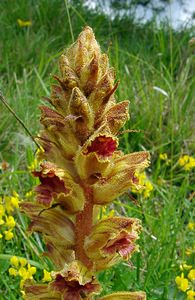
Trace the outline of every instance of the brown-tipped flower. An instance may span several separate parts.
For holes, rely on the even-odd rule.
[[[52,299],[75,300],[80,300],[85,299],[89,300],[93,299],[93,296],[100,293],[101,288],[94,274],[87,270],[87,269],[81,262],[75,261],[69,264],[65,264],[63,270],[56,272],[52,272],[52,276],[53,280],[47,285],[33,285],[32,282],[26,282],[25,286],[26,300],[30,299],[34,300],[41,299]]]
[[[130,258],[133,253],[138,249],[137,245],[135,243],[138,238],[138,235],[141,229],[140,223],[138,219],[127,218],[117,217],[112,217],[101,221],[95,225],[92,229],[90,234],[85,240],[84,248],[87,255],[94,264],[96,270],[99,270],[107,268],[118,262],[121,258],[126,260]]]

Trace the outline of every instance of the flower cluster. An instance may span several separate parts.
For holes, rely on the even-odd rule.
[[[101,288],[96,276],[97,272],[110,267],[122,260],[128,260],[138,248],[136,244],[141,228],[139,219],[114,216],[110,216],[102,219],[98,218],[98,210],[108,205],[118,197],[131,188],[140,187],[136,174],[142,172],[149,164],[149,153],[145,151],[127,154],[125,155],[117,149],[119,142],[117,136],[120,129],[129,117],[128,112],[129,101],[116,102],[114,94],[118,84],[115,80],[115,72],[109,65],[107,54],[102,54],[91,28],[86,27],[72,46],[61,56],[59,65],[61,76],[54,76],[58,83],[52,85],[51,97],[46,99],[53,108],[41,105],[41,122],[43,127],[38,137],[38,141],[43,150],[39,154],[40,164],[38,170],[33,171],[33,175],[39,179],[40,183],[35,189],[37,196],[34,202],[26,201],[21,204],[21,210],[30,217],[29,232],[41,232],[47,249],[46,254],[53,262],[54,270],[51,274],[52,281],[47,284],[38,284],[32,280],[25,281],[24,288],[27,299],[35,300],[40,299],[63,299],[88,300],[97,299],[96,295],[100,294]],[[121,292],[98,298],[100,300],[113,299],[133,300],[142,300],[146,297],[144,292]]]
[[[187,298],[187,300],[194,300],[195,298],[195,269],[192,269],[189,271],[188,272],[189,268],[192,268],[192,266],[185,265],[181,267],[185,270],[187,271],[186,278],[183,271],[180,276],[177,276],[175,280],[178,287],[182,292],[186,292]]]
[[[184,155],[180,157],[178,161],[178,164],[182,167],[183,167],[185,171],[191,171],[191,168],[192,170],[195,166],[195,158],[188,155]]]
[[[145,171],[140,173],[135,173],[135,176],[137,180],[136,184],[131,189],[131,190],[133,193],[143,195],[143,199],[144,197],[145,199],[150,197],[152,192],[154,188],[151,182],[146,175]]]
[[[15,211],[19,206],[19,201],[20,203],[19,196],[16,192],[15,193],[14,191],[12,196],[8,196],[0,197],[0,238],[5,238],[5,240],[9,240],[13,239],[14,235],[13,231],[16,224],[15,220],[13,215]]]
[[[20,287],[22,290],[25,280],[30,279],[32,279],[34,274],[36,273],[36,267],[31,266],[25,258],[14,256],[12,256],[10,260],[11,267],[10,267],[8,271],[10,276],[19,276],[20,278]]]
[[[11,267],[8,270],[10,276],[12,276],[20,278],[20,284],[21,292],[24,297],[25,293],[23,289],[23,288],[25,281],[29,279],[33,279],[33,275],[35,275],[37,271],[36,267],[32,266],[28,263],[27,259],[22,257],[12,256],[10,260]],[[43,271],[43,275],[42,282],[48,282],[52,280],[50,272],[44,269]]]
[[[187,248],[186,250],[186,254],[188,258],[188,261],[190,261],[190,257],[191,259],[191,265],[190,263],[182,262],[184,263],[180,264],[180,268],[181,274],[175,278],[175,281],[177,285],[178,289],[187,294],[187,300],[195,300],[195,267],[193,257],[190,256],[194,255],[192,254],[195,253],[195,244],[193,248]],[[192,234],[195,229],[195,223],[191,222],[189,222],[187,226],[187,228],[190,232],[187,233]]]

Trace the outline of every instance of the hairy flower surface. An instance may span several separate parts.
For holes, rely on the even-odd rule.
[[[39,178],[40,183],[35,189],[37,196],[35,202],[25,202],[21,204],[21,209],[32,219],[28,230],[42,233],[46,246],[46,254],[52,260],[55,272],[51,273],[52,280],[47,284],[38,284],[28,281],[25,285],[26,299],[65,299],[69,300],[92,299],[100,292],[100,286],[95,275],[97,271],[107,268],[122,259],[129,259],[138,248],[136,244],[141,227],[137,219],[114,217],[101,220],[95,217],[97,206],[103,207],[136,185],[136,172],[142,172],[149,164],[149,153],[145,151],[127,154],[125,155],[117,149],[119,144],[117,136],[120,129],[129,118],[128,109],[129,104],[127,100],[117,103],[114,94],[118,84],[115,79],[115,73],[113,68],[109,66],[107,55],[102,53],[91,28],[86,26],[79,36],[76,42],[61,55],[59,63],[60,76],[54,76],[57,82],[51,86],[51,96],[46,99],[50,106],[40,106],[42,129],[37,139],[41,147],[37,158],[41,161],[39,170],[33,171],[33,175]],[[120,292],[99,299],[145,299],[145,292],[125,293]]]

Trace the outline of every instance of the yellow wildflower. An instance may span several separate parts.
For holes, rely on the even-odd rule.
[[[26,268],[22,267],[20,267],[18,271],[19,276],[23,278],[23,279],[27,279],[28,275],[27,277],[28,270],[27,272]]]
[[[183,167],[185,169],[183,170],[189,171],[193,168],[195,167],[195,158],[192,157],[187,155],[185,155],[181,157],[180,158],[178,161],[179,165]]]
[[[33,195],[33,191],[30,191],[26,193],[25,196],[26,197],[28,198],[32,196]]]
[[[11,240],[14,236],[12,231],[10,230],[6,231],[4,231],[5,239],[7,240]]]
[[[109,210],[104,206],[103,206],[100,211],[99,216],[98,214],[98,219],[104,219],[109,217],[113,217],[115,215],[115,211],[112,209],[113,210]]]
[[[167,153],[161,153],[159,156],[160,160],[162,160],[166,161],[168,158]]]
[[[195,228],[195,223],[191,222],[189,222],[188,225],[188,229],[190,230],[194,230]]]
[[[26,258],[19,258],[19,260],[21,267],[24,267],[27,263],[27,262]]]
[[[194,281],[195,279],[195,269],[194,269],[190,270],[190,272],[188,274],[188,278],[192,281]]]
[[[30,21],[24,21],[20,19],[17,19],[17,22],[20,27],[28,27],[32,25],[32,22]]]
[[[192,265],[188,265],[185,263],[181,265],[180,266],[180,270],[182,271],[186,270],[190,270],[192,267]]]
[[[10,262],[13,266],[18,267],[19,261],[18,257],[16,256],[12,256],[10,260]]]
[[[177,276],[175,279],[175,281],[179,289],[184,292],[188,289],[189,284],[188,279],[184,277],[184,273],[182,271],[181,276]]]
[[[11,198],[11,203],[14,208],[19,208],[19,204],[20,200],[19,199],[19,195],[15,192],[13,192],[13,196]]]
[[[5,214],[5,210],[3,205],[1,203],[0,206],[0,218],[2,218]]]
[[[3,219],[1,217],[0,219],[0,225],[3,225],[5,223]]]
[[[44,275],[42,281],[44,282],[48,282],[52,280],[51,273],[44,269],[44,271],[43,269]]]
[[[188,291],[187,292],[187,300],[194,300],[195,298],[195,291],[191,290],[190,290]]]
[[[3,236],[0,232],[0,240]]]
[[[10,216],[6,217],[6,226],[10,228],[11,228],[15,227],[16,223],[13,216]]]
[[[28,264],[28,274],[31,278],[33,274],[34,275],[36,272],[36,267],[33,266],[32,268],[30,264]]]
[[[10,267],[8,271],[10,276],[17,276],[18,273],[16,269],[12,267]]]
[[[141,172],[143,173],[136,173],[135,176],[138,180],[138,184],[132,187],[131,190],[133,193],[138,194],[143,194],[144,199],[145,198],[149,198],[152,191],[154,189],[152,183],[148,180],[146,175],[145,172]]]
[[[24,283],[26,279],[21,279],[20,284],[20,288],[23,289]]]
[[[5,204],[5,208],[8,214],[11,214],[12,213],[14,209],[12,203],[11,202],[11,198],[9,196],[5,196],[4,198]]]

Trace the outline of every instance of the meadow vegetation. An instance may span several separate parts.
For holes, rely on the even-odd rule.
[[[193,26],[176,31],[166,22],[156,26],[155,19],[145,24],[138,24],[132,19],[125,18],[112,20],[99,12],[90,11],[75,2],[69,5],[70,22],[69,22],[65,3],[59,0],[51,1],[0,1],[1,20],[0,33],[0,88],[10,106],[34,136],[38,135],[40,114],[38,106],[45,101],[41,98],[50,94],[50,84],[54,82],[53,75],[59,72],[57,62],[61,53],[72,41],[71,30],[75,38],[86,24],[92,27],[101,46],[110,58],[110,64],[115,68],[117,78],[120,82],[117,94],[118,101],[130,99],[130,119],[125,125],[123,134],[119,135],[121,148],[125,153],[144,150],[151,151],[151,166],[139,177],[146,188],[138,192],[134,190],[116,200],[110,207],[102,211],[101,217],[114,213],[141,219],[143,230],[139,243],[140,252],[136,253],[130,262],[121,263],[111,269],[100,273],[99,278],[104,288],[105,293],[121,290],[145,290],[149,300],[186,299],[191,300],[195,299],[195,243],[195,223],[193,170],[195,163],[193,156],[194,145],[195,81],[194,66],[195,44],[189,43],[195,32]],[[21,201],[34,198],[33,188],[39,180],[31,176],[31,172],[37,165],[35,154],[38,148],[26,132],[4,105],[0,102],[0,300],[11,300],[22,299],[22,288],[24,279],[33,277],[37,280],[49,282],[51,265],[48,259],[43,256],[44,245],[38,234],[28,235],[26,231],[28,224],[28,219],[18,211],[18,206]],[[24,25],[23,21],[31,21]]]

